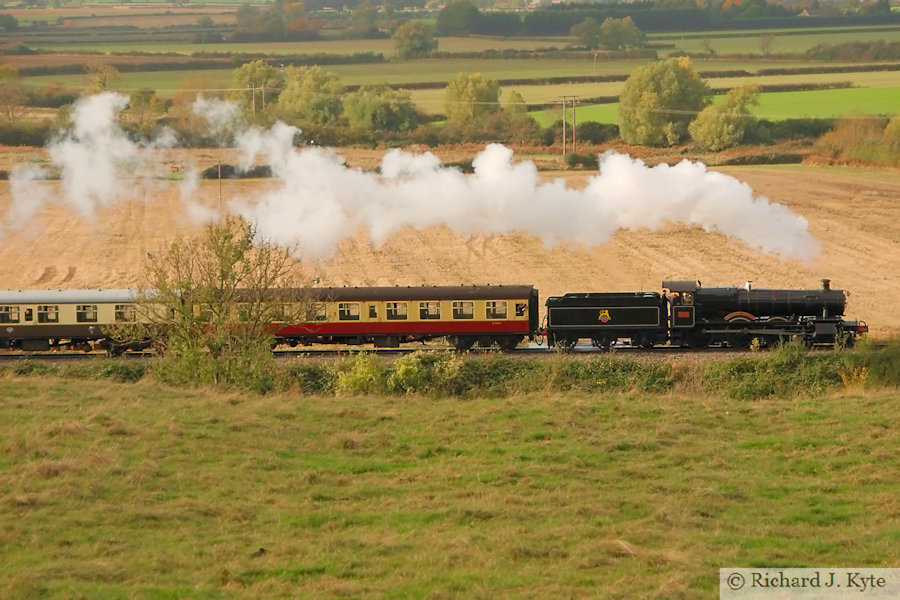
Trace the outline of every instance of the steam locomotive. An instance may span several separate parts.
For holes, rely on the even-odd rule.
[[[788,340],[799,339],[809,346],[839,344],[851,347],[858,336],[869,331],[865,322],[843,319],[847,294],[842,290],[831,289],[830,280],[823,279],[821,289],[804,290],[754,289],[749,283],[744,287],[703,287],[699,281],[663,281],[663,292],[605,293],[573,293],[547,298],[547,333],[548,347],[572,348],[579,340],[587,339],[596,347],[607,348],[622,341],[644,347],[662,344],[691,348],[703,348],[715,345],[746,349],[755,341],[762,346],[772,346]]]
[[[316,288],[277,291],[272,297],[287,303],[312,302],[312,309],[292,313],[306,315],[292,322],[271,323],[270,329],[279,345],[339,344],[396,347],[404,343],[444,338],[459,351],[476,345],[511,350],[527,338],[533,342],[545,334],[548,348],[571,349],[584,339],[600,349],[625,344],[649,348],[662,345],[696,348],[715,346],[745,348],[755,342],[765,347],[797,338],[810,346],[833,344],[848,346],[869,329],[864,322],[844,319],[846,292],[831,289],[829,280],[824,280],[821,290],[783,290],[728,287],[704,287],[697,281],[663,281],[663,292],[571,293],[547,298],[544,327],[540,324],[538,289],[525,285]],[[0,347],[32,351],[63,347],[86,350],[97,347],[115,351],[141,348],[140,342],[123,345],[108,333],[114,326],[138,322],[137,293],[131,290],[0,290]]]

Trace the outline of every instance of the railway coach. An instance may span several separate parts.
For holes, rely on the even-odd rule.
[[[94,342],[104,348],[109,348],[111,341],[106,333],[111,326],[135,322],[137,317],[135,303],[136,291],[127,289],[109,289],[105,290],[14,290],[0,291],[0,347],[32,351],[43,351],[55,347],[69,347],[73,349],[90,350]]]
[[[274,331],[277,343],[309,345],[314,343],[343,344],[373,344],[379,347],[396,347],[403,343],[429,340],[444,337],[458,350],[466,350],[477,344],[483,347],[497,345],[504,350],[511,350],[525,338],[533,339],[538,329],[538,292],[533,286],[519,285],[483,286],[340,287],[311,288],[297,291],[296,296],[312,302],[307,318],[302,322],[281,324]]]

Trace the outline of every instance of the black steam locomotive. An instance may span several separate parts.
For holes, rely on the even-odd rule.
[[[798,338],[808,345],[852,345],[857,336],[869,330],[864,322],[843,319],[846,302],[845,291],[831,289],[830,280],[823,280],[821,289],[803,290],[754,289],[748,284],[744,287],[704,287],[697,281],[663,281],[663,293],[572,293],[548,298],[546,329],[548,345],[566,348],[574,347],[582,339],[590,340],[595,347],[606,348],[622,342],[643,347],[666,343],[676,346],[698,348],[713,346],[747,348],[755,341],[762,347]]]

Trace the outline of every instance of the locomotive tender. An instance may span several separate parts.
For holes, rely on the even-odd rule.
[[[299,312],[308,316],[293,322],[272,323],[271,329],[277,344],[373,344],[380,347],[396,347],[403,343],[444,338],[457,350],[496,345],[509,351],[525,339],[533,340],[546,333],[548,347],[572,348],[583,338],[603,349],[623,342],[647,348],[659,345],[699,348],[715,345],[744,348],[756,340],[763,347],[798,338],[809,346],[828,344],[852,345],[856,337],[868,331],[865,322],[843,319],[846,302],[845,291],[831,289],[829,280],[824,280],[821,290],[775,290],[729,287],[704,287],[697,281],[663,281],[663,292],[571,293],[546,299],[546,328],[540,327],[538,289],[523,285],[307,288],[277,290],[272,296],[280,302],[311,303],[311,310]],[[0,291],[0,347],[40,352],[57,346],[78,349],[105,348],[113,352],[147,347],[146,341],[123,343],[111,338],[110,328],[140,321],[137,291],[127,290],[32,290]]]

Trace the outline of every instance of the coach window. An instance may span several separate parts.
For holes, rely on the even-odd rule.
[[[372,319],[376,319],[378,318],[377,309],[376,305],[370,303],[369,308],[369,318]]]
[[[250,314],[252,309],[250,304],[246,303],[237,303],[236,308],[237,314],[240,321],[246,321],[250,319]]]
[[[128,304],[116,304],[114,310],[114,318],[115,322],[132,322],[136,320],[135,311],[135,306]]]
[[[360,304],[357,302],[345,302],[338,305],[339,320],[359,320],[360,316]]]
[[[39,305],[37,308],[37,323],[59,323],[58,305]]]
[[[453,319],[474,319],[474,302],[468,301],[456,301],[452,303]]]
[[[507,317],[507,301],[488,301],[486,304],[486,319],[503,319]]]
[[[76,321],[80,323],[91,322],[97,322],[97,305],[76,305]]]
[[[440,319],[440,303],[436,301],[419,302],[420,319],[427,320]]]
[[[386,302],[386,311],[385,315],[387,320],[406,320],[408,316],[408,302]]]
[[[517,317],[520,317],[525,315],[527,308],[527,303],[516,303],[515,308],[515,313]]]
[[[0,323],[19,323],[20,316],[19,307],[17,306],[0,306]]]
[[[323,302],[316,302],[314,308],[314,317],[315,321],[327,321],[327,304]]]

